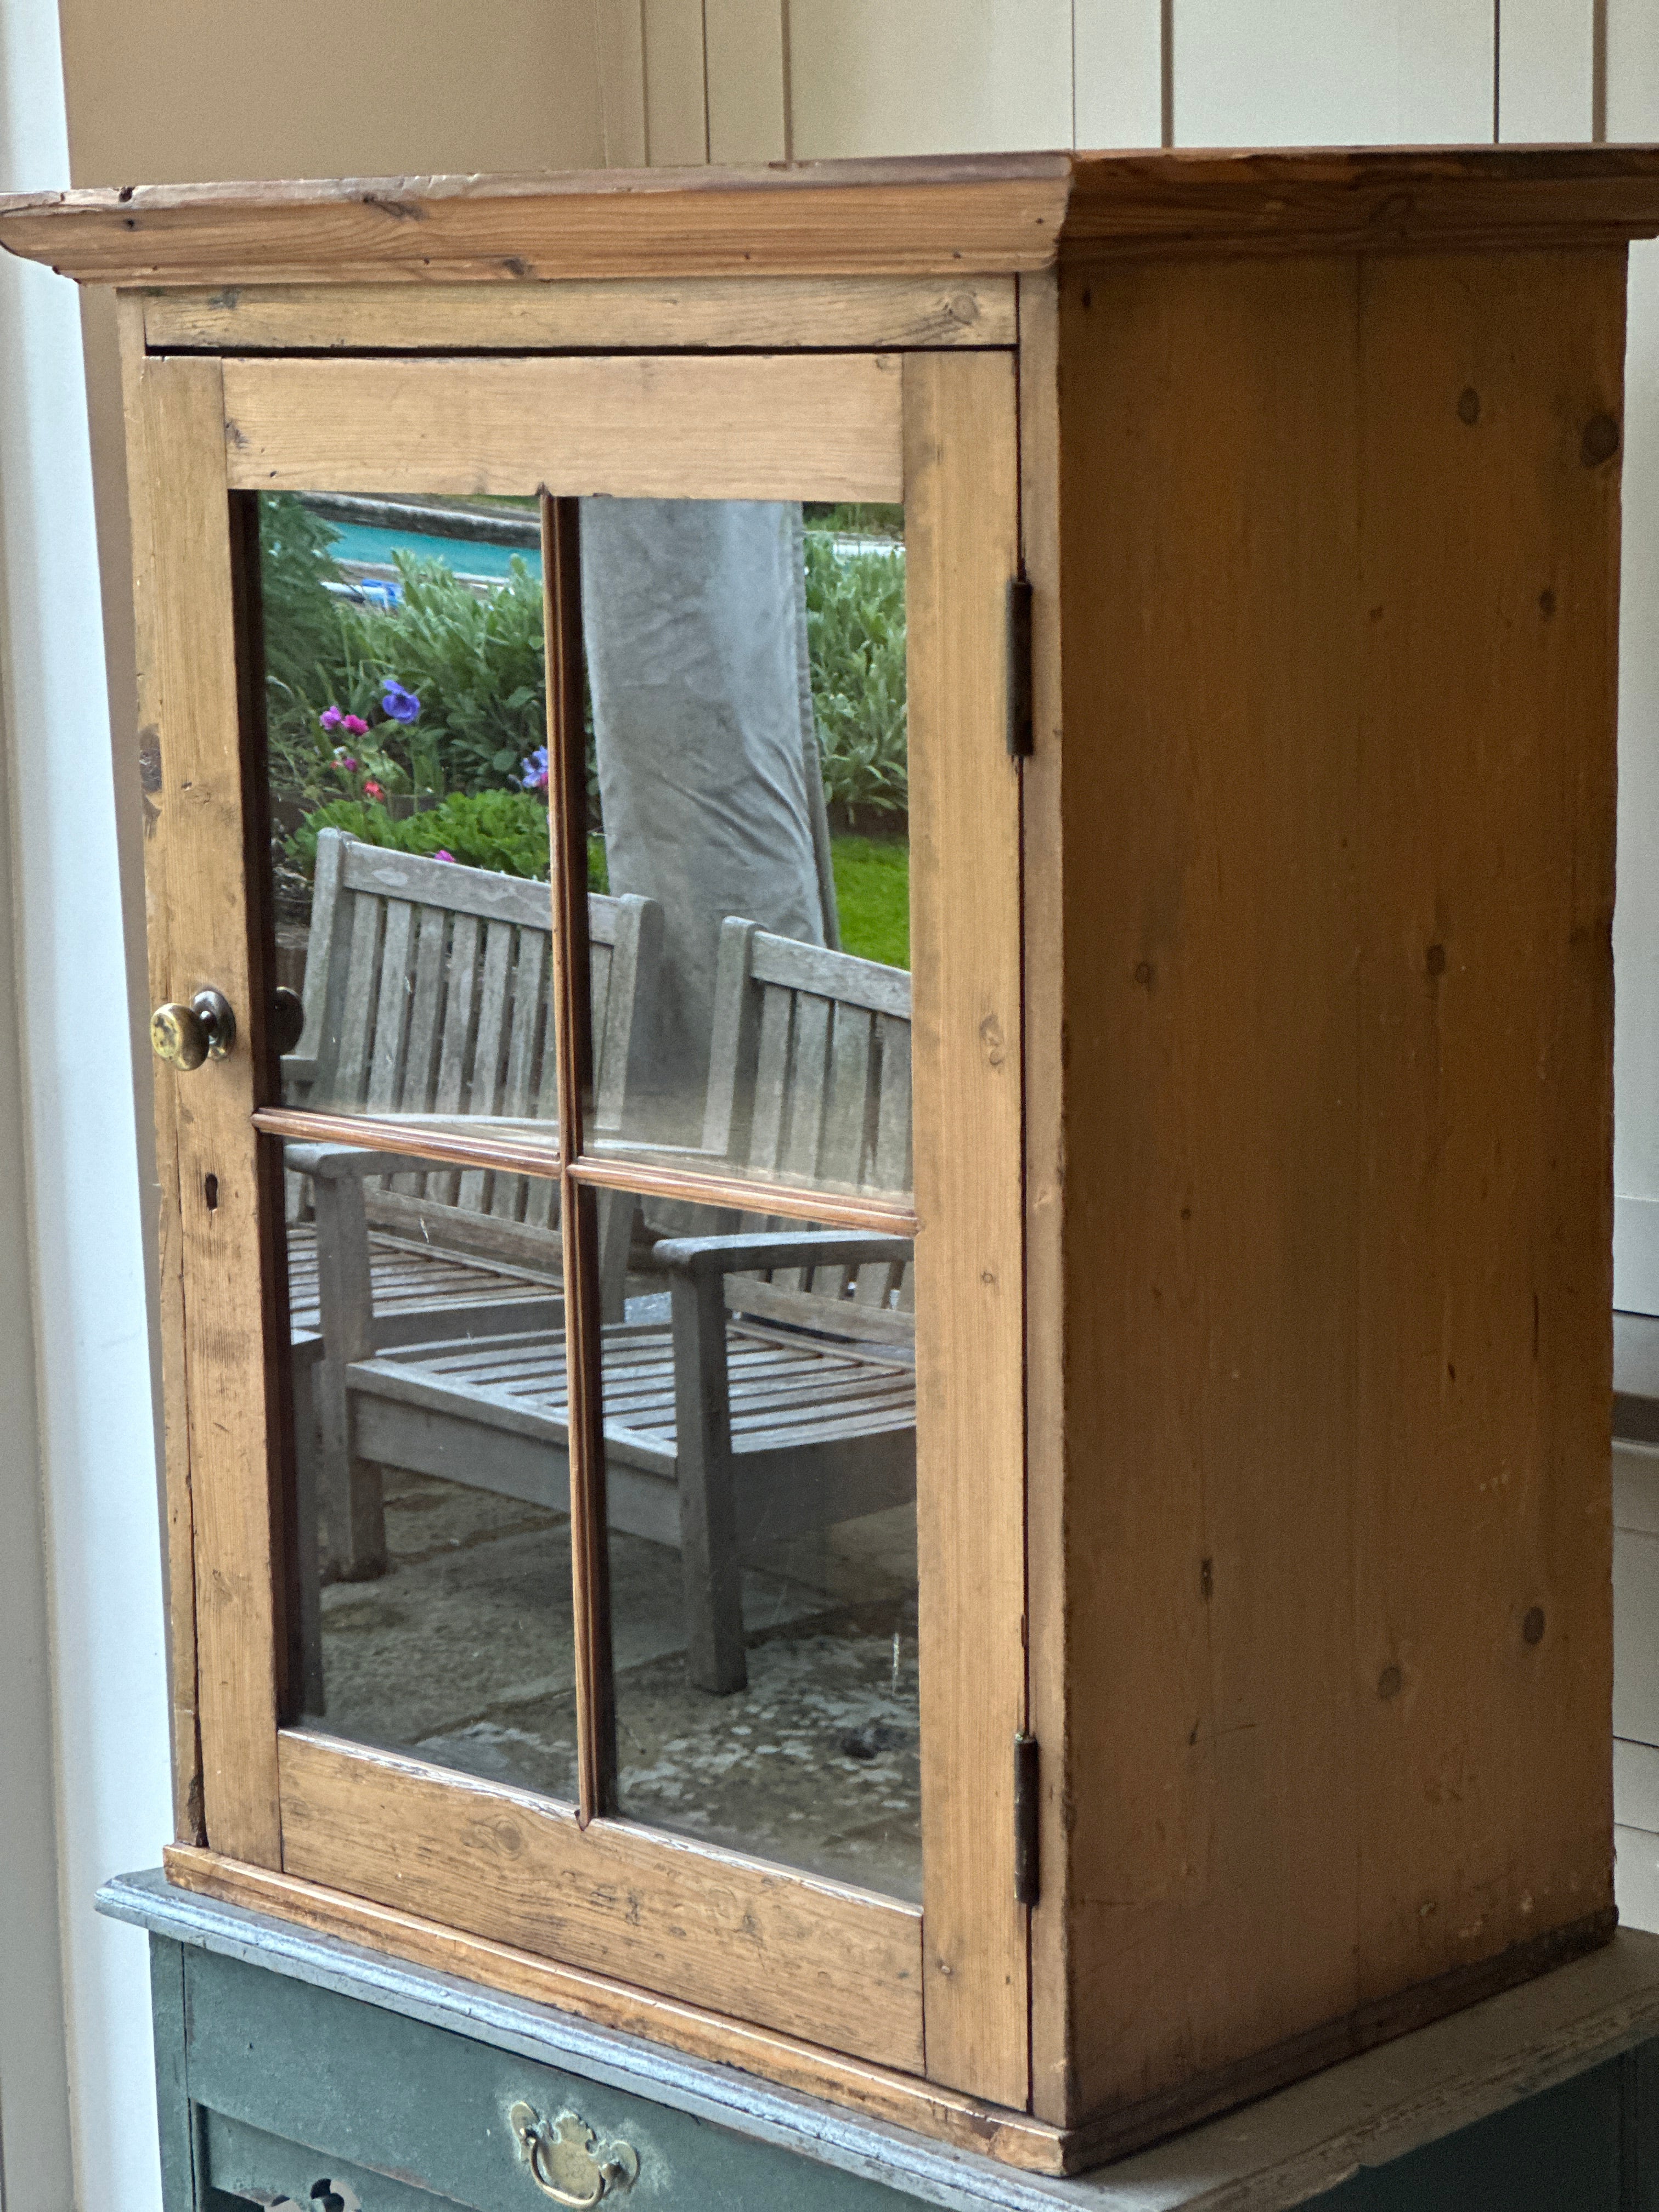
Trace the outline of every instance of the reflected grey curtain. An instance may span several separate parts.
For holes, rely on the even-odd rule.
[[[796,503],[588,498],[580,504],[583,617],[611,890],[653,897],[665,909],[665,969],[654,1017],[652,1089],[629,1124],[656,1140],[696,1142],[701,1135],[719,926],[733,915],[803,942],[836,946],[839,931],[808,671],[801,507]]]

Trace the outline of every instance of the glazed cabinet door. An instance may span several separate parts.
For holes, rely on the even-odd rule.
[[[1008,599],[1018,544],[1013,356],[974,353],[258,359],[139,353],[130,364],[160,1144],[182,1879],[347,1920],[360,1941],[453,1944],[459,1972],[527,1957],[657,2000],[656,2028],[767,2071],[771,2051],[814,2049],[1019,2109],[1028,2103],[1027,1909],[1016,1896],[1015,1741],[1025,1721],[1019,780],[1008,745]]]

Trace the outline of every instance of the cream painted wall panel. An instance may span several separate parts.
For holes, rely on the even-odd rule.
[[[479,14],[459,13],[453,0],[286,0],[272,9],[246,0],[147,0],[138,8],[101,0],[60,0],[72,167],[76,184],[277,177],[381,176],[409,173],[600,165],[602,158],[593,0],[494,0]]]
[[[1643,242],[1631,247],[1623,481],[1623,556],[1620,633],[1618,898],[1614,923],[1616,994],[1614,1301],[1625,1309],[1659,1313],[1659,242]],[[1659,13],[1650,0],[1607,0],[1607,131],[1610,140],[1646,140],[1659,137]]]
[[[1492,122],[1493,15],[1492,0],[1174,0],[1174,140],[1182,145],[1418,143],[1491,140]]]
[[[1499,14],[1498,135],[1504,143],[1553,143],[1590,140],[1593,127],[1595,0],[1503,0]]]
[[[702,0],[642,0],[647,159],[653,167],[702,163],[708,159],[706,60]]]
[[[1072,143],[1071,0],[791,0],[790,37],[793,153],[798,159],[1063,147]]]
[[[647,165],[645,93],[644,19],[641,0],[594,0],[596,60],[600,105],[600,153],[605,167],[640,167]]]
[[[1073,0],[1073,142],[1079,149],[1147,148],[1160,144],[1162,128],[1162,9],[1158,0]]]
[[[1607,0],[1607,131],[1609,141],[1650,141],[1659,131],[1659,12],[1650,0]]]
[[[735,164],[781,161],[789,155],[786,112],[785,0],[704,0],[709,160],[716,163]]]

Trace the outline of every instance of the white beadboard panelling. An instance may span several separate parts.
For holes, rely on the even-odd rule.
[[[693,165],[708,161],[708,125],[702,0],[641,0],[647,155],[652,166]]]
[[[1644,242],[1631,246],[1623,467],[1623,525],[1620,678],[1618,890],[1613,929],[1615,997],[1614,1304],[1625,1310],[1659,1315],[1659,242]],[[1648,111],[1649,129],[1659,132],[1659,96]],[[1622,105],[1626,122],[1638,122],[1627,99]]]
[[[1615,914],[1615,1303],[1628,1310],[1659,1313],[1659,242],[1638,242],[1631,248],[1623,467],[1623,532],[1620,685],[1619,893]],[[1644,141],[1659,137],[1659,12],[1650,0],[1607,0],[1607,125],[1610,141]]]
[[[1659,1748],[1615,1740],[1613,1747],[1613,1787],[1615,1822],[1620,1826],[1642,1830],[1659,1839]]]
[[[1057,148],[1072,143],[1072,0],[790,0],[790,40],[793,155],[799,159]]]
[[[1158,0],[1073,0],[1074,130],[1079,149],[1150,148],[1159,145],[1162,128],[1162,11]]]
[[[1659,1537],[1622,1528],[1614,1531],[1613,1571],[1614,1683],[1613,1732],[1616,1737],[1636,1742],[1659,1746]]]
[[[642,167],[647,160],[644,72],[644,19],[641,0],[594,0],[596,58],[600,100],[602,158],[606,167]]]
[[[708,93],[709,159],[715,163],[735,164],[783,161],[788,151],[785,104],[784,0],[704,0]]]
[[[1422,143],[1490,141],[1492,124],[1494,12],[1491,0],[1174,0],[1174,118],[1176,143],[1186,145]]]
[[[1637,1828],[1617,1826],[1614,1831],[1615,1851],[1615,1898],[1621,1925],[1659,1932],[1659,1836]]]
[[[1650,0],[1607,0],[1607,131],[1609,141],[1646,141],[1659,137],[1659,12]]]
[[[1659,1536],[1659,1448],[1620,1441],[1614,1443],[1613,1454],[1613,1520],[1615,1529]]]
[[[1504,143],[1589,142],[1593,132],[1595,0],[1501,0],[1498,19],[1498,135]]]
[[[1625,1177],[1647,1181],[1653,1166],[1653,1061],[1659,1057],[1652,1025],[1656,944],[1653,927],[1656,898],[1650,857],[1656,849],[1650,836],[1625,837],[1625,823],[1633,817],[1645,825],[1649,810],[1642,805],[1653,781],[1651,748],[1642,748],[1643,726],[1650,720],[1635,708],[1627,721],[1621,714],[1620,811],[1621,861],[1631,856],[1630,868],[1620,866],[1614,934],[1618,994],[1615,1003],[1615,1183],[1613,1306],[1621,1312],[1659,1316],[1659,1199],[1623,1194]],[[1626,775],[1625,757],[1640,750]],[[1626,510],[1626,533],[1633,527]]]

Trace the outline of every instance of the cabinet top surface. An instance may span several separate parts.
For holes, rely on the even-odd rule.
[[[1659,147],[1589,147],[1048,153],[813,163],[779,167],[125,186],[0,197],[0,246],[85,282],[129,286],[384,280],[526,283],[603,277],[945,276],[1035,271],[1062,258],[1607,246],[1659,233]]]

